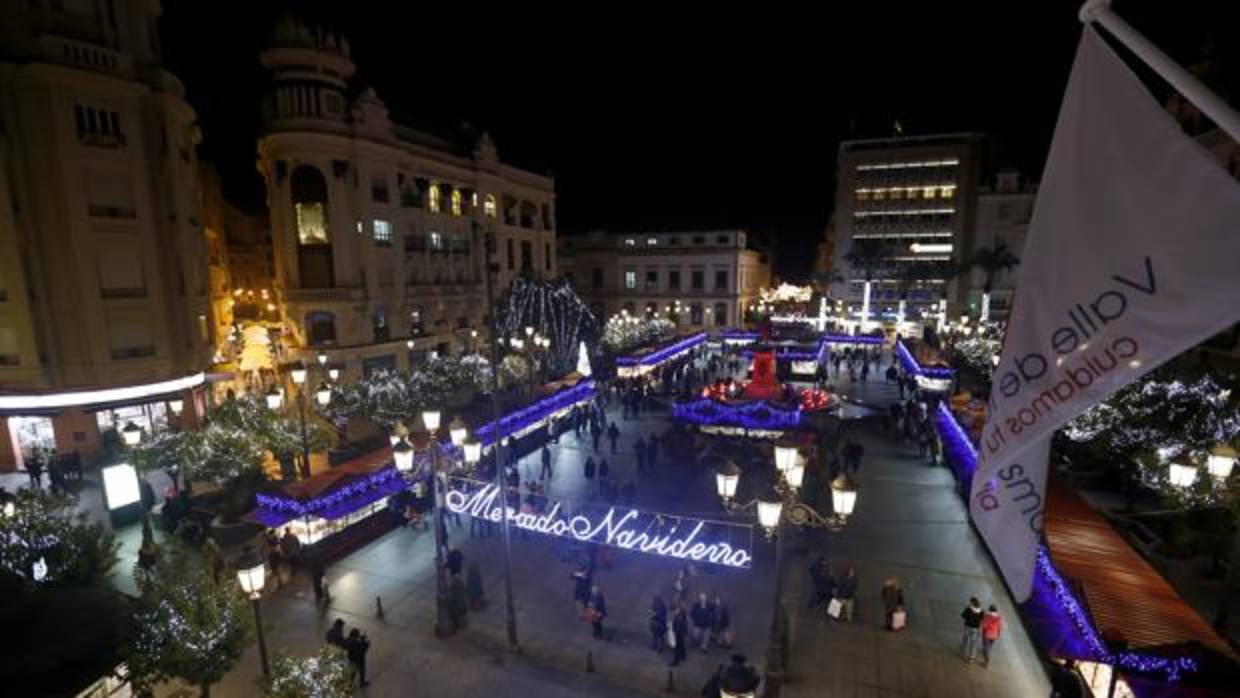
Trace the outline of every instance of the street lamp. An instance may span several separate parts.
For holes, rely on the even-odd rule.
[[[436,614],[435,633],[437,637],[446,637],[456,629],[450,621],[451,616],[448,593],[448,583],[444,549],[446,545],[445,534],[444,511],[446,507],[445,486],[443,471],[442,448],[437,433],[441,420],[441,411],[431,409],[422,411],[422,420],[429,434],[429,444],[432,460],[432,490],[435,503],[435,534],[436,592]]]
[[[125,445],[130,447],[137,446],[141,440],[142,434],[142,430],[134,422],[130,421],[125,424],[121,431],[121,436]]]
[[[526,336],[528,337],[532,335],[534,331],[534,327],[526,325],[524,329],[525,331]]]
[[[774,536],[777,528],[780,523],[783,505],[783,500],[776,496],[769,500],[759,500],[757,503],[757,515],[759,523],[767,532],[768,537]]]
[[[317,355],[317,360],[320,366],[325,366],[328,359],[327,353],[323,352],[319,352]]]
[[[273,386],[269,392],[265,396],[267,407],[271,410],[275,411],[280,409],[283,403],[283,396],[279,389]]]
[[[804,465],[797,463],[785,471],[784,475],[788,486],[794,490],[799,491],[803,481],[805,470]]]
[[[857,498],[857,487],[855,483],[847,474],[842,473],[831,482],[833,511],[841,520],[845,519],[852,514]]]
[[[177,398],[168,402],[168,405],[174,416],[179,417],[183,409],[183,399]]]
[[[482,446],[481,442],[475,439],[468,439],[462,444],[463,455],[466,465],[473,467],[480,461]]]
[[[716,471],[716,478],[717,492],[725,504],[731,502],[734,498],[738,486],[741,470],[733,460],[729,459]]]
[[[451,441],[455,447],[459,447],[463,444],[467,436],[467,427],[458,415],[449,423],[449,433]]]
[[[1207,468],[1210,475],[1219,480],[1226,480],[1230,475],[1237,461],[1237,453],[1235,449],[1229,446],[1221,445],[1212,449],[1207,460]]]
[[[299,386],[303,385],[305,383],[307,376],[307,370],[304,365],[298,364],[300,365],[293,366],[290,370],[290,375],[294,383]]]
[[[265,581],[265,568],[261,555],[251,552],[238,561],[237,577],[241,587],[250,599],[254,613],[262,672],[265,677],[270,675],[268,660],[259,602]]]
[[[1197,480],[1199,468],[1195,465],[1187,464],[1172,463],[1169,468],[1169,479],[1172,485],[1176,487],[1185,488],[1191,487]]]
[[[785,473],[795,465],[798,453],[795,443],[787,440],[780,440],[774,447],[775,464],[780,473]]]
[[[412,471],[414,458],[414,449],[405,438],[399,438],[397,442],[392,446],[393,457],[396,468],[401,474],[406,474]]]
[[[331,400],[331,387],[326,383],[321,383],[320,386],[316,392],[316,400],[320,406],[327,406]]]
[[[424,410],[421,415],[424,425],[428,431],[433,433],[437,431],[440,425],[441,419],[441,412],[437,410]]]
[[[6,518],[10,518],[14,516],[16,512],[16,507],[14,501],[7,501],[4,505],[3,509],[3,513]]]
[[[340,371],[337,367],[333,367],[328,369],[328,374],[331,381],[335,382],[339,379]]]

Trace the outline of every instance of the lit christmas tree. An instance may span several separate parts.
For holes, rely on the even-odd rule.
[[[592,375],[592,371],[585,342],[583,340],[579,345],[578,359],[577,363],[576,372],[583,377],[588,377]]]
[[[266,697],[271,698],[347,698],[352,695],[352,682],[347,657],[341,649],[324,645],[315,656],[305,657],[278,656],[273,664],[271,677],[266,686]]]

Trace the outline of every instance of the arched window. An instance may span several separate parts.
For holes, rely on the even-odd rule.
[[[307,341],[310,346],[330,345],[336,343],[336,331],[334,314],[318,311],[306,313],[305,324]]]
[[[439,185],[435,184],[432,184],[429,189],[428,195],[429,199],[428,207],[431,213],[437,213],[441,211],[441,194]]]
[[[451,193],[451,211],[454,216],[458,216],[462,215],[463,196],[460,190],[454,188]]]
[[[484,216],[491,218],[497,218],[497,204],[496,197],[492,194],[486,194],[484,200]]]
[[[290,193],[295,215],[299,245],[322,245],[331,244],[327,221],[328,192],[326,179],[318,169],[309,165],[299,165],[293,171],[290,178]]]

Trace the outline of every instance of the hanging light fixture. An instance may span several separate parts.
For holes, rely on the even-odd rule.
[[[424,410],[421,415],[424,425],[428,431],[433,432],[437,431],[440,425],[441,419],[441,412],[437,410]]]
[[[259,597],[265,584],[265,565],[261,556],[253,553],[248,558],[238,562],[237,577],[242,590],[253,600]]]
[[[797,456],[797,448],[794,441],[786,440],[781,440],[775,444],[774,448],[776,468],[781,472],[785,473],[795,465]]]
[[[462,446],[464,460],[467,465],[475,465],[479,462],[481,457],[482,445],[480,441],[471,438],[465,441]]]
[[[329,385],[325,383],[322,383],[316,392],[316,400],[320,406],[326,406],[330,403],[331,397],[331,390]]]
[[[759,500],[757,504],[757,512],[759,524],[767,530],[768,534],[772,533],[778,525],[782,511],[783,501],[776,498],[770,501]]]
[[[125,424],[121,431],[121,436],[126,446],[137,446],[141,440],[142,430],[134,422],[130,421]]]
[[[305,383],[307,376],[307,370],[304,365],[299,364],[290,369],[290,375],[294,383],[299,386]]]
[[[269,392],[265,396],[267,406],[271,411],[279,410],[283,401],[283,397],[279,389],[273,386]]]
[[[845,474],[841,473],[831,484],[833,509],[839,517],[845,518],[853,514],[858,494],[857,486],[854,481]]]

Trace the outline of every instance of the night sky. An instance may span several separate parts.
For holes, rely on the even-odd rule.
[[[255,139],[267,76],[257,60],[279,16],[293,7],[302,18],[348,37],[359,70],[353,85],[374,85],[397,122],[443,135],[460,134],[463,122],[493,133],[503,160],[556,176],[560,234],[576,234],[595,227],[657,229],[743,226],[761,234],[776,253],[777,273],[796,279],[806,275],[832,205],[836,154],[840,139],[890,136],[896,119],[907,134],[981,130],[994,136],[987,167],[1013,166],[1039,176],[1080,30],[1077,0],[968,3],[866,2],[846,10],[827,3],[809,5],[747,4],[723,11],[720,3],[682,10],[676,3],[556,4],[556,10],[499,11],[478,5],[345,1],[215,2],[165,1],[163,44],[166,64],[184,82],[205,134],[200,155],[221,169],[227,196],[248,210],[263,209],[262,183],[254,167]],[[1199,61],[1215,29],[1230,26],[1221,1],[1115,0],[1115,10],[1185,65]],[[1219,91],[1236,95],[1236,43],[1220,39],[1213,51],[1219,71],[1208,78]]]

